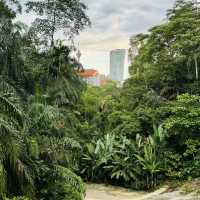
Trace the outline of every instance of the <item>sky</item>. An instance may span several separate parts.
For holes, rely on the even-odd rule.
[[[129,38],[133,35],[139,33],[147,32],[149,28],[153,26],[161,23],[166,20],[166,11],[171,8],[174,4],[175,0],[82,0],[88,7],[88,14],[92,22],[92,27],[84,31],[78,38],[80,47],[82,54],[81,60],[83,64],[86,68],[89,67],[96,68],[102,73],[109,74],[109,54],[110,50],[121,48],[129,49]]]
[[[82,53],[81,60],[82,63],[85,68],[92,68],[97,69],[100,73],[107,74],[109,73],[109,54],[110,50],[121,48],[124,49],[129,49],[129,38],[134,34],[147,32],[149,28],[153,26],[161,23],[166,20],[166,11],[172,7],[175,1],[176,0],[80,0],[87,5],[88,8],[87,13],[91,19],[92,25],[91,27],[84,30],[79,36],[75,38],[75,42],[79,47]],[[29,24],[30,24],[34,17],[25,14],[18,18]]]

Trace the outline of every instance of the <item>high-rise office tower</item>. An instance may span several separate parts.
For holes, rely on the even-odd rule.
[[[111,80],[118,81],[116,82],[122,83],[124,79],[125,69],[126,54],[126,50],[124,49],[116,49],[118,50],[114,50],[110,52],[110,76]]]

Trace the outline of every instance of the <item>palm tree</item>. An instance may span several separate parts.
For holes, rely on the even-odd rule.
[[[3,199],[8,191],[8,193],[23,192],[24,188],[24,182],[29,183],[33,185],[32,179],[29,173],[26,165],[21,160],[22,156],[23,148],[22,150],[23,144],[23,139],[24,117],[23,113],[20,108],[16,94],[14,89],[4,81],[1,81],[0,84],[0,195]]]
[[[24,45],[24,39],[22,34],[24,27],[20,24],[15,23],[14,25],[11,20],[11,19],[0,18],[0,70],[0,75],[6,77],[11,81],[16,81],[18,82],[22,80],[23,76],[23,70],[24,62],[23,58],[22,49]]]
[[[70,58],[70,52],[71,52],[70,48],[64,45],[60,42],[58,42],[58,45],[53,47],[49,52],[49,56],[48,60],[49,60],[48,72],[47,89],[49,96],[51,96],[51,100],[59,106],[59,107],[65,105],[71,105],[77,102],[85,85],[81,78],[77,75],[75,69],[80,65],[74,59]]]

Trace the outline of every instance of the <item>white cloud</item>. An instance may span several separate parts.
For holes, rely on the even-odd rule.
[[[83,55],[82,61],[85,67],[93,67],[96,59],[96,65],[99,70],[104,73],[109,71],[109,51],[113,49],[120,48],[128,48],[129,43],[129,39],[131,35],[142,32],[146,32],[151,27],[160,23],[166,19],[166,11],[172,7],[175,1],[176,0],[97,0],[81,0],[88,5],[88,13],[91,19],[92,23],[92,28],[88,29],[82,33],[78,38]],[[105,51],[104,55],[101,54]]]
[[[150,28],[155,25],[160,23],[166,19],[166,10],[171,8],[176,0],[82,0],[88,7],[88,15],[90,16],[92,23],[92,27],[87,29],[79,35],[76,39],[79,44],[83,54],[82,61],[85,67],[91,67],[96,66],[102,73],[108,72],[109,62],[109,51],[113,49],[120,48],[128,48],[129,40],[130,36],[137,33],[146,32]],[[30,24],[34,17],[26,14],[18,18],[27,23]]]

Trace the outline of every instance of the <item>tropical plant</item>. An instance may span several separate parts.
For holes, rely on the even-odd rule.
[[[1,81],[0,84],[0,136],[1,138],[0,147],[1,157],[0,155],[1,173],[1,196],[4,198],[7,192],[12,192],[16,194],[22,193],[26,187],[27,183],[33,186],[33,181],[28,168],[25,164],[22,159],[23,155],[23,132],[24,122],[25,116],[20,108],[18,99],[15,90],[10,85],[3,81]]]
[[[82,150],[76,138],[76,127],[79,122],[76,116],[75,104],[78,102],[81,93],[84,87],[83,81],[75,74],[76,67],[80,65],[76,60],[70,57],[70,48],[59,43],[54,45],[50,48],[43,49],[42,42],[30,32],[26,26],[21,23],[15,23],[16,12],[15,7],[19,5],[17,0],[6,1],[2,0],[0,4],[0,105],[0,179],[0,198],[4,199],[7,197],[17,199],[27,199],[19,196],[24,196],[41,199],[43,194],[45,197],[51,194],[50,186],[46,187],[46,193],[40,183],[51,184],[46,182],[47,178],[44,174],[53,174],[63,187],[56,185],[58,183],[53,183],[56,189],[57,194],[51,197],[57,199],[63,197],[64,200],[68,196],[69,199],[82,199],[84,192],[84,186],[80,179],[71,170],[77,169],[78,150]],[[78,22],[75,25],[79,23],[80,27],[76,27],[76,34],[86,26]],[[79,19],[86,17],[84,12],[85,8],[81,3],[83,9],[76,7],[83,15]],[[75,14],[72,6],[68,14]],[[15,3],[10,6],[10,2]]]
[[[87,144],[82,157],[82,168],[81,173],[85,175],[87,180],[93,180],[97,181],[99,179],[107,178],[103,176],[105,175],[104,174],[105,170],[103,170],[104,166],[106,166],[111,158],[111,157],[115,150],[116,141],[114,135],[112,135],[108,134],[104,136],[104,138],[98,140],[94,143]]]
[[[146,183],[147,189],[154,188],[157,184],[157,174],[161,172],[162,168],[162,162],[156,154],[156,152],[153,139],[152,140],[151,135],[147,140],[144,146],[143,153],[139,155],[137,154],[135,155],[142,168],[146,173]]]
[[[140,170],[141,169],[137,168],[137,164],[133,153],[140,149],[135,150],[138,146],[132,144],[132,142],[125,137],[123,137],[116,141],[116,143],[115,150],[109,162],[104,168],[104,169],[108,170],[111,179],[117,180],[118,182],[122,181],[126,183],[128,185],[133,184],[134,181],[137,188],[138,176],[140,174]]]
[[[37,186],[39,190],[39,197],[46,200],[53,200],[57,199],[66,200],[83,200],[83,199],[85,195],[85,186],[80,177],[77,176],[72,172],[69,169],[56,165],[53,167],[48,166],[41,164],[38,166],[39,170],[38,174],[40,178],[37,182]]]

